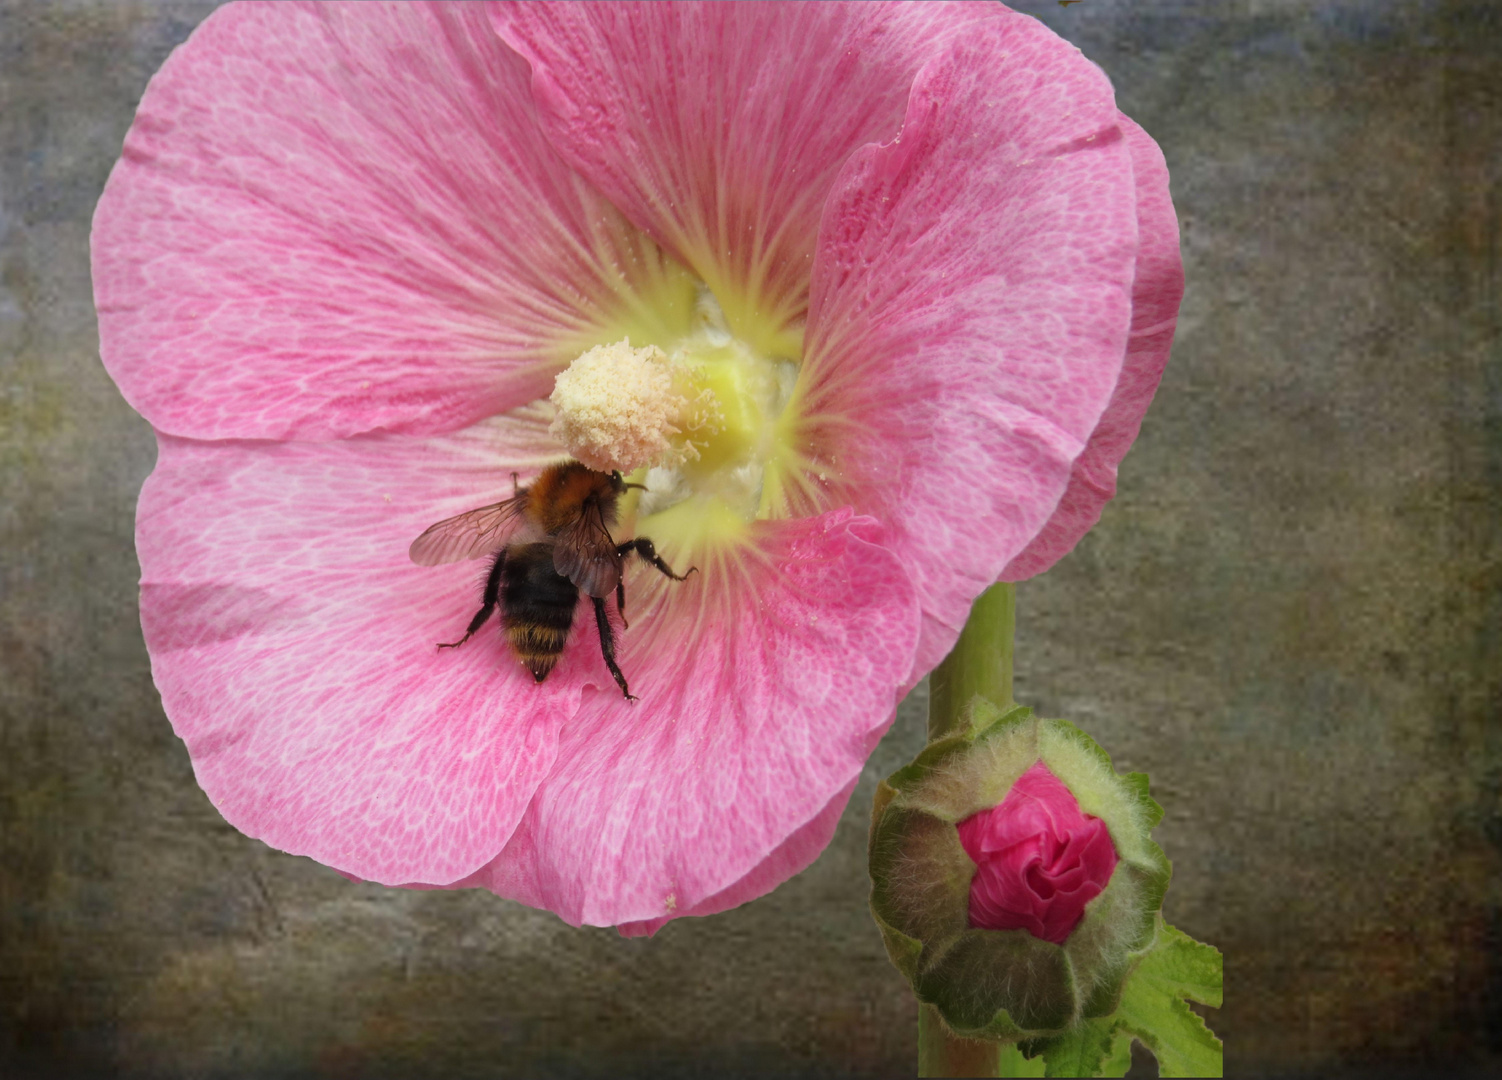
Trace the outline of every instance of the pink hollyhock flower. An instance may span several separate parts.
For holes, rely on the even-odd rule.
[[[1103,891],[1119,861],[1108,830],[1101,819],[1083,814],[1073,794],[1040,760],[1018,779],[1001,804],[968,817],[957,826],[963,849],[978,866],[970,888],[969,923],[974,928],[997,930],[1022,929],[1043,940],[1062,945],[1083,916],[1085,905]]]
[[[229,5],[210,16],[153,79],[94,217],[93,262],[103,360],[127,398],[159,432],[159,460],[141,495],[137,526],[143,628],[164,706],[215,806],[242,831],[362,878],[395,885],[480,886],[581,922],[647,933],[671,917],[720,911],[773,888],[821,851],[897,699],[951,647],[973,598],[998,577],[1037,572],[1066,552],[1098,513],[1165,361],[1179,287],[1176,227],[1157,147],[1116,109],[1106,77],[1038,23],[994,5],[740,5]],[[594,348],[628,341],[642,356],[667,358],[709,417],[671,464],[641,476],[652,491],[623,507],[619,536],[649,535],[672,566],[700,568],[684,585],[634,565],[618,660],[640,702],[623,702],[585,618],[547,681],[537,685],[493,631],[448,651],[480,600],[473,566],[413,566],[407,546],[438,519],[501,499],[571,450],[551,434],[554,379]]]

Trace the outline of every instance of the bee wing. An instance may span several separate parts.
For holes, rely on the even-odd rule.
[[[409,550],[409,558],[418,565],[431,566],[489,555],[499,549],[514,528],[527,504],[528,492],[524,490],[510,499],[466,512],[444,520],[430,527],[413,542]]]
[[[577,519],[556,533],[553,557],[555,570],[591,597],[606,597],[615,588],[621,577],[622,559],[605,523],[602,507],[598,499],[588,499]]]

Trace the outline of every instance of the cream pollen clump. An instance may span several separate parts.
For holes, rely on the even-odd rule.
[[[720,432],[724,413],[712,391],[701,384],[700,373],[653,345],[633,349],[629,339],[588,349],[557,376],[550,400],[556,411],[548,431],[580,462],[601,472],[618,471],[625,474],[650,466],[673,467],[698,458],[705,441]]]
[[[671,449],[670,438],[682,431],[676,423],[690,403],[676,388],[666,354],[654,345],[633,349],[628,338],[618,342],[589,349],[557,376],[550,400],[558,412],[548,430],[578,460],[593,469],[626,473],[661,460]]]

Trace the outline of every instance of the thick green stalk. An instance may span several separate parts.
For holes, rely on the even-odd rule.
[[[1012,704],[1013,676],[1012,668],[1015,619],[1015,585],[1003,583],[992,586],[976,600],[965,626],[952,651],[930,675],[929,740],[939,739],[959,725],[962,710],[977,693],[1004,709]],[[934,1006],[920,1004],[919,1029],[919,1077],[998,1077],[1003,1060],[1021,1059],[1013,1048],[1002,1043],[961,1038],[948,1031]]]
[[[965,1039],[954,1035],[945,1027],[938,1011],[934,1006],[920,1003],[919,1024],[919,1077],[996,1077],[998,1073],[999,1053],[1003,1044],[994,1041]]]
[[[1004,710],[1013,705],[1013,645],[1015,622],[1015,585],[999,582],[976,599],[966,624],[952,651],[930,675],[929,740],[937,739],[958,724],[961,711],[977,693]]]

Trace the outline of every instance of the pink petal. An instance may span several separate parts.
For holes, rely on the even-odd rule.
[[[973,600],[1042,529],[1068,483],[1072,463],[1089,439],[1117,382],[1127,339],[1138,230],[1132,169],[1108,81],[1098,69],[1032,18],[1008,13],[974,27],[922,70],[914,85],[900,138],[860,150],[843,170],[825,208],[814,271],[804,381],[809,419],[801,433],[831,477],[829,497],[889,524],[885,540],[914,576],[923,606],[923,629],[913,678],[937,663],[955,640]]]
[[[1139,244],[1132,295],[1132,319],[1129,343],[1121,375],[1108,405],[1086,447],[1073,466],[1068,488],[1044,530],[1002,571],[1001,580],[1019,581],[1045,571],[1070,550],[1098,520],[1105,503],[1115,494],[1117,468],[1135,440],[1168,360],[1184,285],[1177,221],[1169,191],[1169,174],[1159,147],[1140,127],[1123,115],[1118,119],[1132,157],[1138,208]]]
[[[655,919],[621,924],[617,928],[624,937],[651,936],[675,917],[711,915],[732,909],[768,893],[812,864],[829,844],[858,780],[852,780],[811,820],[799,828],[746,874],[722,890],[686,910]]]
[[[750,294],[762,318],[788,324],[806,310],[810,264],[824,199],[838,170],[857,147],[897,133],[914,73],[953,35],[1004,10],[997,5],[737,3],[508,4],[497,6],[496,29],[533,67],[533,91],[552,139],[561,154],[642,228],[674,251],[715,289]]]
[[[757,524],[753,554],[705,568],[681,585],[638,566],[627,574],[627,609],[632,626],[622,634],[619,662],[640,702],[624,704],[596,655],[591,679],[601,692],[587,694],[561,736],[557,761],[506,851],[471,882],[557,913],[572,924],[646,923],[649,930],[678,915],[716,910],[758,895],[805,866],[827,838],[872,746],[893,719],[898,685],[909,670],[916,634],[916,598],[898,560],[871,541],[873,522],[838,511],[810,520]]]
[[[199,783],[232,825],[272,845],[380,883],[456,880],[486,863],[503,847],[555,756],[558,729],[579,704],[579,679],[569,677],[569,656],[551,681],[539,687],[503,647],[494,625],[458,650],[438,650],[436,642],[456,640],[480,603],[476,563],[424,569],[408,562],[407,545],[426,525],[459,507],[510,493],[510,469],[533,470],[548,446],[542,421],[512,416],[445,437],[376,436],[333,443],[203,443],[162,435],[158,465],[142,491],[135,539],[142,566],[142,621],[165,711],[190,751]]]
[[[1085,905],[1103,890],[1119,860],[1104,821],[1084,815],[1072,791],[1040,760],[1022,774],[999,805],[979,812],[958,823],[957,830],[962,847],[977,865],[970,892],[970,925],[986,929],[1023,929],[1042,939],[1062,944],[1082,917]]]
[[[96,212],[91,248],[103,360],[131,404],[161,431],[197,438],[328,438],[383,429],[416,433],[453,430],[548,394],[556,368],[574,357],[565,344],[618,308],[630,290],[620,267],[648,267],[657,250],[560,161],[535,123],[526,64],[497,41],[482,8],[464,5],[228,5],[211,15],[153,78]]]

